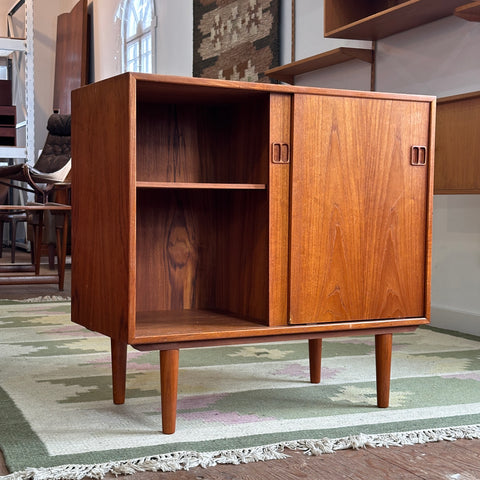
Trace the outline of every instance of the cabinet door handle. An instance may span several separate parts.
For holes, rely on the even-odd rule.
[[[427,147],[425,146],[421,146],[415,145],[411,147],[411,165],[414,166],[424,166],[426,165],[427,155]]]
[[[289,145],[286,143],[272,143],[272,163],[279,164],[287,164],[290,162],[289,153]]]

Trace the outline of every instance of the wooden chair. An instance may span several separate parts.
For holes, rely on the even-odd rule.
[[[65,188],[55,188],[60,183],[65,184],[71,169],[71,115],[52,114],[49,118],[47,124],[48,133],[45,144],[39,157],[34,166],[24,163],[0,167],[0,185],[11,187],[34,193],[36,203],[46,204],[49,200],[59,203],[65,203],[64,195],[60,198],[52,198],[55,190],[65,191]],[[50,269],[54,268],[56,233],[55,219],[50,219],[51,211],[46,211],[44,221],[48,234],[43,236],[48,254]],[[19,211],[5,213],[4,220],[9,222],[13,225],[21,219],[25,220],[27,216],[19,207]],[[23,183],[11,183],[12,179]],[[41,247],[38,251],[42,251]]]
[[[70,172],[71,166],[71,115],[52,114],[49,118],[47,125],[48,135],[42,152],[34,166],[24,163],[0,167],[0,183],[6,185],[35,193],[36,201],[42,203],[46,203],[51,192],[54,184],[64,182],[67,178]],[[26,183],[28,187],[22,185],[10,184],[11,180],[15,180]]]

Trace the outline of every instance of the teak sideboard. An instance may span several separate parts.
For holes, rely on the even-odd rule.
[[[75,90],[72,96],[72,321],[111,337],[114,403],[125,402],[127,344],[139,350],[160,350],[162,420],[164,433],[175,432],[179,348],[303,339],[308,340],[312,383],[319,383],[322,337],[374,334],[376,341],[377,403],[387,408],[389,400],[392,333],[410,331],[429,321],[435,98],[427,96],[348,91],[154,75],[127,73]]]

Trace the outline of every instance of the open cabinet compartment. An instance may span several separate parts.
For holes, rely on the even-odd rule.
[[[170,95],[166,98],[152,95],[143,103],[142,83],[137,91],[136,136],[136,308],[135,337],[143,340],[165,334],[171,326],[189,331],[202,325],[215,329],[215,322],[222,324],[227,316],[230,324],[250,322],[268,325],[268,229],[269,105],[269,95],[220,95],[215,98],[206,90],[206,98]]]

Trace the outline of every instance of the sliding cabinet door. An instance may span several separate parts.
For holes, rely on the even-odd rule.
[[[293,324],[418,317],[424,317],[427,313],[429,254],[429,169],[428,152],[430,103],[380,98],[301,95],[294,95],[293,152],[291,176],[291,233],[290,256],[289,320]]]

